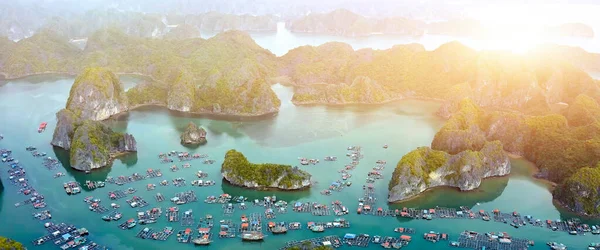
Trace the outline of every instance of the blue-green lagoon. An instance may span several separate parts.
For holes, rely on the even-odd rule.
[[[138,143],[138,152],[115,161],[112,167],[98,170],[88,174],[71,170],[68,166],[51,171],[42,166],[40,158],[34,158],[24,147],[31,145],[53,157],[66,161],[65,152],[51,147],[50,143],[55,124],[55,112],[64,107],[73,78],[57,76],[37,76],[4,82],[0,86],[1,111],[0,131],[5,137],[0,143],[0,148],[12,149],[14,157],[25,166],[29,180],[45,198],[54,221],[71,223],[91,230],[90,239],[114,249],[164,249],[170,247],[189,250],[195,246],[177,243],[175,234],[165,242],[139,239],[135,237],[141,226],[124,232],[116,227],[122,220],[136,217],[137,209],[129,207],[123,199],[117,201],[125,217],[119,222],[104,222],[99,214],[89,211],[83,200],[87,195],[102,199],[106,206],[111,202],[106,194],[110,191],[132,187],[138,190],[135,194],[150,202],[150,206],[142,209],[174,206],[168,200],[161,203],[156,202],[153,197],[158,191],[168,199],[176,193],[193,189],[199,198],[198,202],[180,206],[180,211],[193,210],[196,220],[207,214],[212,214],[217,222],[223,218],[221,204],[204,204],[205,197],[224,193],[256,199],[273,195],[290,203],[288,214],[278,214],[275,221],[302,221],[304,229],[281,235],[270,235],[261,243],[244,243],[239,239],[216,239],[208,248],[215,249],[232,249],[239,246],[248,249],[277,249],[290,240],[297,240],[321,236],[306,229],[306,221],[332,221],[336,216],[315,216],[291,211],[291,203],[312,201],[329,204],[338,199],[351,211],[344,218],[352,223],[349,229],[329,229],[323,235],[354,233],[387,236],[399,236],[392,230],[397,227],[410,227],[418,230],[407,249],[450,249],[445,242],[434,244],[423,240],[419,235],[431,230],[450,234],[451,241],[463,230],[508,232],[512,237],[533,239],[537,245],[531,249],[546,249],[545,241],[561,242],[576,249],[582,249],[588,244],[599,240],[597,236],[571,236],[564,232],[554,232],[545,228],[531,227],[514,228],[500,223],[461,219],[440,219],[431,221],[361,215],[355,213],[365,179],[377,160],[387,161],[383,179],[375,183],[377,207],[390,208],[414,207],[418,208],[472,206],[476,209],[515,211],[542,219],[568,219],[571,215],[553,206],[549,184],[530,177],[535,168],[522,159],[512,159],[512,171],[511,176],[487,179],[479,189],[469,192],[460,192],[454,189],[442,188],[429,191],[414,199],[400,204],[387,204],[387,186],[394,167],[402,155],[419,146],[428,146],[443,122],[435,113],[440,104],[432,101],[406,100],[380,105],[332,106],[295,106],[290,102],[293,89],[277,84],[272,87],[282,101],[280,113],[264,117],[248,118],[193,116],[154,107],[144,107],[107,121],[115,130],[134,134]],[[298,157],[321,158],[320,164],[300,167],[311,173],[316,184],[309,190],[294,192],[254,191],[232,186],[221,181],[220,168],[225,152],[230,149],[235,149],[245,154],[251,162],[268,162],[299,165]],[[30,241],[46,233],[41,223],[30,215],[35,211],[31,206],[15,207],[15,203],[23,201],[27,197],[17,193],[18,187],[8,184],[3,170],[4,191],[0,195],[0,218],[4,224],[0,229],[0,234],[25,243],[29,249],[57,249],[52,243],[34,247]],[[163,178],[149,179],[120,186],[109,184],[104,188],[69,196],[62,189],[63,182],[74,180],[83,185],[86,180],[103,180],[108,176],[127,176],[136,172],[143,175],[150,168],[162,169]],[[352,186],[328,196],[319,193],[333,182],[341,178],[338,172],[349,160],[345,157],[347,146],[361,145],[364,156],[357,168],[352,171]],[[171,150],[207,154],[216,161],[213,165],[203,164],[201,160],[191,161],[192,168],[180,168],[178,172],[169,171],[170,164],[160,164],[157,155]],[[206,128],[208,143],[196,148],[187,148],[180,145],[178,137],[190,120]],[[208,173],[208,179],[216,181],[216,186],[196,187],[189,185],[198,169]],[[183,176],[188,182],[188,187],[158,186],[160,179],[169,180]],[[151,228],[158,230],[170,225],[177,231],[186,228],[162,218]],[[255,212],[264,213],[264,208],[251,206],[246,212],[238,210],[229,218],[237,222],[241,215]],[[36,130],[39,122],[48,121],[48,129],[39,135]],[[126,86],[135,84],[139,79],[128,77],[121,77]],[[337,156],[339,161],[328,162],[321,159],[330,155]],[[156,190],[146,191],[146,184],[157,184]],[[55,172],[66,172],[66,176],[54,179]]]

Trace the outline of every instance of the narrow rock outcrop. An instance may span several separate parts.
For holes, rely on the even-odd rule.
[[[234,185],[254,189],[264,189],[297,190],[307,188],[311,185],[311,174],[289,165],[283,165],[266,163],[264,164],[256,164],[250,163],[242,153],[232,149],[227,152],[221,168],[221,172],[225,180]]]
[[[207,134],[204,128],[198,127],[195,123],[191,122],[189,122],[187,127],[185,131],[181,134],[180,138],[181,140],[181,144],[186,145],[194,145],[203,144],[207,142],[206,138],[206,134]]]
[[[464,151],[455,155],[451,155],[443,151],[433,150],[427,147],[422,147],[408,153],[401,159],[393,173],[389,186],[388,202],[395,202],[409,199],[431,188],[442,186],[456,187],[462,191],[472,190],[480,186],[482,179],[494,176],[503,176],[509,174],[511,169],[510,161],[508,155],[502,150],[502,144],[498,141],[487,142],[480,151]]]
[[[71,146],[71,139],[77,126],[79,122],[79,118],[71,111],[66,109],[62,109],[56,114],[57,124],[53,136],[51,143],[54,146],[60,147],[66,150],[69,150]]]

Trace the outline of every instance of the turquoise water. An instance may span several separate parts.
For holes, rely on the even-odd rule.
[[[463,193],[447,188],[435,189],[402,204],[389,205],[385,202],[388,182],[393,168],[402,155],[419,146],[427,146],[443,122],[434,115],[440,103],[417,100],[406,100],[383,105],[363,106],[307,106],[297,107],[291,104],[292,89],[279,85],[272,86],[283,103],[279,114],[260,118],[233,119],[224,117],[192,116],[157,108],[144,108],[113,119],[109,123],[114,129],[133,134],[138,141],[138,153],[115,161],[112,167],[99,170],[88,175],[65,168],[51,171],[42,166],[40,159],[32,157],[24,148],[30,144],[64,161],[65,151],[53,150],[49,144],[55,124],[54,113],[64,106],[73,77],[38,76],[0,83],[1,112],[0,131],[6,138],[0,142],[0,148],[10,148],[27,169],[30,182],[44,195],[55,221],[72,223],[90,229],[92,240],[117,249],[163,249],[169,247],[188,250],[194,246],[177,243],[174,234],[166,243],[135,238],[140,226],[126,232],[117,228],[118,222],[103,222],[99,215],[88,210],[83,198],[90,195],[99,198],[107,205],[111,203],[106,196],[109,191],[131,187],[138,189],[137,195],[146,199],[152,206],[168,207],[172,205],[167,201],[158,204],[152,196],[159,191],[168,199],[176,193],[193,189],[201,201],[180,206],[180,212],[192,208],[197,219],[206,214],[212,214],[217,221],[223,217],[220,205],[202,203],[206,196],[224,193],[247,196],[251,199],[274,195],[291,203],[297,201],[315,201],[326,204],[338,199],[351,210],[355,211],[366,175],[379,159],[386,160],[385,179],[375,183],[378,206],[385,208],[446,206],[455,207],[464,205],[487,210],[498,209],[529,214],[541,219],[565,219],[571,216],[553,206],[548,184],[529,177],[533,170],[528,161],[513,159],[513,171],[510,176],[485,180],[479,190]],[[516,229],[500,223],[465,220],[445,220],[421,221],[351,214],[344,216],[353,225],[347,229],[331,229],[323,234],[366,233],[373,235],[396,236],[392,229],[401,226],[414,228],[418,231],[408,249],[449,249],[444,243],[432,244],[421,239],[417,235],[431,230],[449,233],[454,240],[462,230],[489,231],[505,231],[514,236],[535,240],[538,244],[532,249],[545,249],[543,241],[558,241],[579,249],[600,239],[596,236],[570,236],[565,233],[530,227]],[[301,167],[311,173],[316,184],[309,190],[294,192],[253,191],[231,186],[221,181],[219,171],[225,152],[233,148],[242,152],[253,162],[269,162],[297,165],[297,157],[318,158],[333,155],[340,157],[337,162],[322,162],[317,165]],[[25,243],[32,249],[56,249],[50,245],[31,247],[31,240],[44,234],[42,223],[32,218],[33,207],[15,208],[13,204],[24,200],[15,187],[5,182],[5,189],[0,195],[0,218],[4,225],[0,229],[0,234]],[[160,168],[165,176],[160,179],[150,179],[122,186],[107,184],[107,187],[68,197],[62,189],[62,183],[72,179],[84,184],[86,179],[101,180],[109,176],[130,175],[135,172],[144,173],[149,168]],[[209,247],[213,249],[232,249],[239,246],[248,249],[276,249],[289,240],[310,238],[320,236],[305,229],[279,236],[269,235],[263,243],[255,244],[243,243],[238,239],[218,239]],[[331,196],[324,196],[319,193],[333,181],[340,179],[339,171],[348,161],[344,155],[349,145],[361,145],[365,156],[353,174],[351,187]],[[169,164],[159,164],[157,154],[171,150],[186,151],[206,154],[217,162],[212,165],[205,165],[198,161],[191,161],[192,168],[180,170],[174,173],[168,170]],[[193,121],[207,128],[208,144],[190,150],[179,144],[179,135],[189,121]],[[218,184],[210,187],[162,187],[157,183],[162,179],[170,180],[176,177],[184,177],[189,183],[196,178],[194,173],[200,169]],[[276,221],[298,221],[304,224],[309,221],[332,221],[334,216],[320,217],[291,212],[277,216]],[[136,209],[128,207],[123,198],[117,202],[125,219],[136,216]],[[176,223],[168,223],[162,217],[152,228],[160,230],[165,226],[172,226],[176,231],[185,228]],[[43,121],[49,122],[47,131],[41,134],[36,133],[37,125]],[[140,80],[124,76],[123,80],[129,87]],[[258,212],[263,213],[263,209],[250,206],[244,213]],[[60,170],[68,175],[55,180],[52,175]],[[145,191],[148,183],[158,184],[156,190]],[[243,213],[237,209],[231,219],[237,221]],[[383,149],[385,143],[389,148]]]

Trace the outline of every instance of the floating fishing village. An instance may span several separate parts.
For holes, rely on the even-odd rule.
[[[396,222],[380,226],[389,228],[387,235],[373,235],[368,232],[353,232],[353,220],[368,220],[369,216],[400,218],[423,221],[454,220],[475,220],[498,224],[498,230],[508,227],[514,228],[533,227],[573,235],[600,234],[600,225],[587,225],[577,219],[561,220],[537,218],[532,215],[523,215],[516,211],[485,210],[473,210],[465,205],[458,208],[434,207],[426,209],[408,208],[389,209],[378,200],[380,193],[376,192],[375,184],[386,176],[382,173],[388,163],[384,160],[377,160],[362,182],[354,185],[362,185],[362,191],[356,199],[356,204],[344,204],[335,198],[338,193],[353,185],[353,171],[362,165],[363,151],[359,145],[346,148],[345,157],[327,156],[322,160],[339,166],[339,179],[335,178],[320,194],[333,199],[325,203],[313,201],[284,201],[273,195],[253,199],[235,194],[221,193],[198,198],[195,188],[215,185],[218,176],[212,176],[194,166],[210,166],[215,160],[207,160],[208,155],[172,151],[158,156],[158,162],[169,165],[168,170],[182,175],[171,180],[163,179],[162,168],[148,168],[145,173],[133,173],[128,176],[107,177],[103,180],[80,182],[60,179],[65,173],[59,172],[53,173],[57,186],[62,185],[66,195],[76,197],[84,191],[95,196],[79,197],[91,212],[101,220],[110,223],[114,223],[114,227],[143,240],[169,241],[193,245],[210,245],[236,238],[245,242],[260,242],[292,234],[298,231],[308,231],[318,235],[312,238],[286,241],[279,249],[308,249],[321,246],[336,248],[344,247],[376,247],[399,249],[404,248],[411,249],[411,242],[422,241],[464,249],[526,249],[537,244],[545,245],[550,249],[566,249],[566,245],[556,242],[537,243],[532,240],[514,237],[506,232],[477,232],[468,230],[456,235],[444,232],[428,231],[419,231]],[[7,170],[4,177],[23,197],[23,201],[16,203],[15,207],[33,207],[32,217],[38,220],[47,233],[31,241],[33,245],[55,244],[56,248],[110,249],[88,239],[95,230],[54,220],[43,196],[29,182],[25,171],[30,170],[14,158],[11,149],[1,149],[0,154]],[[36,151],[36,147],[28,146],[24,149],[37,158],[39,153],[44,155],[41,163],[47,170],[58,171],[59,161]],[[323,164],[317,159],[298,157],[299,164],[308,167]],[[287,221],[277,218],[290,213],[303,217],[303,221]],[[204,206],[221,207],[222,214],[204,214]],[[180,189],[173,197],[166,197],[160,192],[171,186]],[[145,181],[146,190],[141,191],[127,184]],[[180,210],[180,205],[192,204],[192,209]],[[96,189],[108,190],[106,195],[95,194]],[[591,243],[588,249],[600,249],[600,244]],[[154,226],[165,221],[168,226]],[[346,158],[348,163],[336,164]],[[329,236],[317,236],[322,233]],[[186,180],[191,180],[189,187]]]

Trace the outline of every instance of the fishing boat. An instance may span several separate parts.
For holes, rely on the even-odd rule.
[[[44,132],[47,126],[47,122],[43,122],[39,125],[38,129],[38,133],[40,133]]]
[[[128,229],[130,229],[136,226],[136,222],[137,221],[133,220],[129,222],[127,226]]]
[[[324,227],[321,225],[316,225],[312,227],[311,230],[311,231],[316,232],[324,232]]]
[[[103,217],[102,215],[102,220],[106,221],[110,221],[113,219],[108,215],[104,215]]]
[[[122,218],[122,214],[118,212],[112,217],[112,220],[116,220],[115,221],[120,219]]]
[[[252,231],[241,234],[241,237],[243,241],[261,241],[264,239],[264,235],[262,232],[256,231]]]
[[[156,223],[156,220],[150,219],[142,219],[137,222],[141,225],[144,225],[149,224]]]
[[[275,234],[283,234],[287,233],[287,228],[284,226],[279,225],[275,226],[272,230],[272,233]]]
[[[205,234],[200,237],[197,238],[192,241],[195,245],[208,245],[212,242],[209,238],[209,235],[207,234]]]

